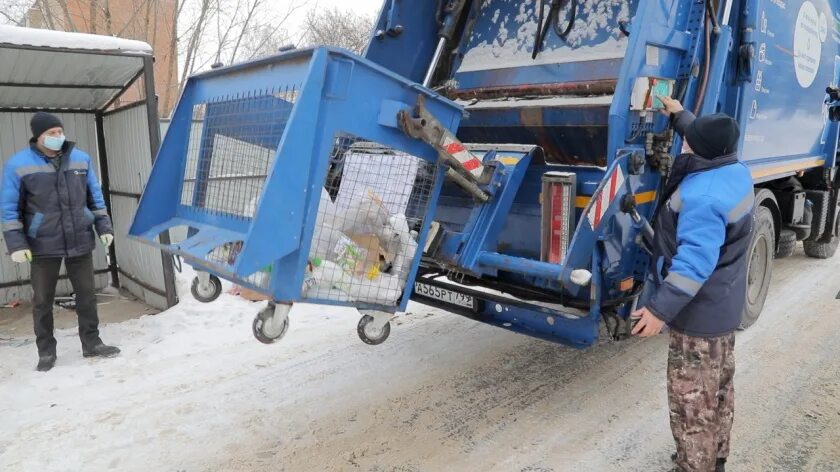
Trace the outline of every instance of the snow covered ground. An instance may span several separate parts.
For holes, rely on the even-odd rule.
[[[209,383],[258,373],[274,364],[304,355],[308,349],[342,338],[355,337],[356,311],[331,308],[328,315],[322,307],[299,305],[291,314],[292,324],[285,343],[269,346],[258,343],[252,336],[250,326],[254,316],[266,303],[253,303],[225,293],[213,304],[203,304],[192,299],[189,290],[192,274],[187,266],[177,282],[181,304],[164,313],[100,327],[103,341],[120,346],[123,355],[114,359],[83,359],[76,329],[57,330],[58,362],[51,372],[45,374],[34,371],[37,355],[32,337],[0,340],[0,470],[175,470],[173,464],[183,464],[185,470],[194,470],[195,457],[174,445],[187,438],[200,438],[209,432],[223,432],[234,411],[225,408],[225,397],[208,399],[203,388]],[[213,372],[214,380],[204,378],[207,372]]]
[[[556,471],[665,470],[673,446],[668,432],[664,385],[665,336],[649,341],[606,342],[582,352],[510,333],[416,304],[394,325],[390,340],[378,347],[365,346],[354,334],[358,316],[354,311],[301,305],[292,310],[290,331],[282,342],[267,347],[252,339],[250,323],[264,303],[252,303],[226,294],[209,306],[190,300],[187,274],[178,282],[182,303],[166,313],[102,327],[103,339],[124,349],[119,359],[83,360],[75,330],[58,331],[58,366],[48,374],[34,372],[35,350],[31,338],[0,339],[0,471],[253,471],[367,470],[372,471]],[[776,263],[773,290],[759,323],[738,337],[737,401],[732,466],[733,471],[836,471],[840,469],[840,348],[840,300],[833,299],[840,286],[840,257],[821,262],[805,258],[800,249],[795,256]]]

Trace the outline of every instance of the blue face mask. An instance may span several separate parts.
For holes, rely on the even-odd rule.
[[[53,151],[59,151],[62,147],[65,141],[66,137],[63,135],[59,136],[46,136],[43,143],[46,148]]]

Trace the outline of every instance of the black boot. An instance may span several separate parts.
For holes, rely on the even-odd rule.
[[[39,361],[36,370],[40,372],[47,372],[53,368],[57,359],[57,355],[44,355],[39,357]]]
[[[104,343],[101,343],[89,349],[83,348],[83,357],[87,358],[92,357],[102,357],[109,358],[116,357],[120,353],[120,349],[116,347],[112,346],[105,345]]]

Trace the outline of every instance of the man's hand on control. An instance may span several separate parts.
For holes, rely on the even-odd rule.
[[[664,96],[656,96],[663,104],[665,108],[661,110],[663,114],[669,116],[684,110],[682,104],[677,100],[670,97]]]
[[[643,337],[649,337],[657,335],[660,333],[665,323],[654,315],[647,308],[643,308],[632,313],[631,317],[641,317],[634,327],[631,334]]]

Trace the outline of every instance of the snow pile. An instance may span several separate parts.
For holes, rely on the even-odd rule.
[[[519,3],[518,14],[512,18],[508,15],[501,17],[499,8],[494,11],[491,20],[499,32],[493,40],[483,40],[470,46],[458,71],[462,72],[527,66],[622,58],[627,48],[627,39],[620,31],[618,22],[630,19],[630,2],[622,0],[583,0],[579,3],[575,25],[564,43],[552,30],[547,35],[544,48],[535,60],[531,58],[537,27],[539,0],[526,0]],[[508,0],[485,3],[481,9],[486,10]],[[560,18],[568,18],[568,14],[563,12]],[[548,14],[548,4],[544,13]],[[483,11],[484,16],[490,13]]]
[[[0,45],[7,44],[21,46],[26,46],[99,51],[147,54],[151,55],[153,51],[150,45],[141,41],[124,39],[115,37],[82,33],[66,32],[0,25]]]

